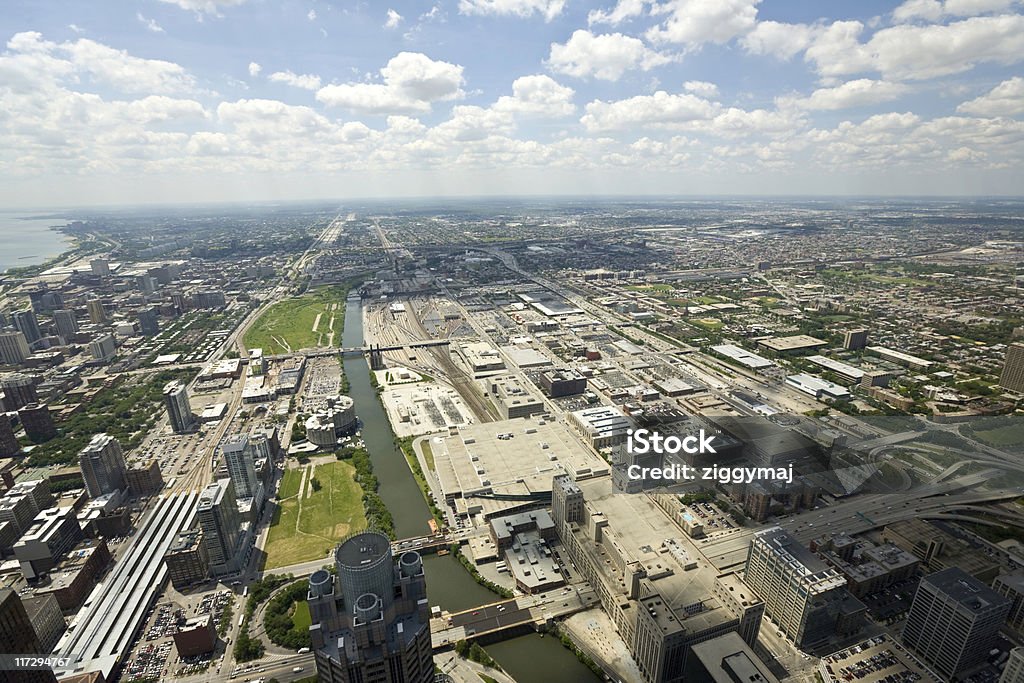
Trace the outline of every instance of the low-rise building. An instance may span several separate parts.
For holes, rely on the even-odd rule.
[[[92,590],[96,581],[112,560],[105,539],[84,539],[72,549],[65,558],[50,571],[47,584],[36,589],[36,594],[52,594],[62,610],[68,612],[76,610]]]

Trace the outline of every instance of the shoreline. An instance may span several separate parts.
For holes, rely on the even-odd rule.
[[[55,255],[42,257],[43,260],[35,263],[12,265],[0,271],[0,279],[15,278],[27,278],[36,276],[71,259],[73,254],[81,248],[82,243],[79,237],[68,230],[70,224],[48,226],[47,230],[60,233],[67,241],[64,250]],[[41,257],[29,255],[19,257],[15,260],[34,259]]]

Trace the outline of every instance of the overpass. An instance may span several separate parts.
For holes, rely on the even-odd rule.
[[[585,610],[597,603],[597,597],[589,586],[584,585],[556,588],[540,595],[530,595],[503,600],[454,613],[449,613],[431,620],[431,632],[432,646],[435,651],[450,649],[458,640],[479,641],[483,644],[492,643],[541,629],[551,621]]]
[[[329,357],[337,355],[348,356],[358,356],[377,351],[383,352],[415,350],[434,347],[449,346],[451,342],[447,339],[415,342],[403,345],[381,346],[363,346],[309,349],[303,349],[290,353],[267,355],[266,359],[272,361],[278,361],[299,356],[307,358],[316,358]]]

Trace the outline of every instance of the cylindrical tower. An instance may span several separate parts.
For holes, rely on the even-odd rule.
[[[354,614],[357,620],[363,623],[368,623],[378,618],[382,611],[382,601],[379,596],[371,593],[365,593],[356,600]]]
[[[418,552],[414,551],[406,551],[399,557],[399,565],[401,573],[403,577],[412,577],[418,575],[422,569],[422,560]]]
[[[309,591],[310,597],[319,597],[331,593],[333,589],[333,576],[327,571],[322,569],[316,571],[310,576],[309,583]]]
[[[382,607],[386,608],[392,601],[394,578],[394,571],[390,540],[384,534],[373,531],[364,531],[351,536],[341,543],[335,553],[337,572],[340,582],[345,608],[350,613],[354,608],[359,597],[366,593],[377,595],[383,602]]]

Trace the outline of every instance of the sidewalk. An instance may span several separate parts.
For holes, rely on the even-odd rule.
[[[515,679],[506,673],[479,664],[462,658],[453,652],[445,652],[435,656],[434,661],[440,668],[442,672],[450,676],[458,683],[485,683],[479,674],[483,674],[500,683],[516,683]]]

